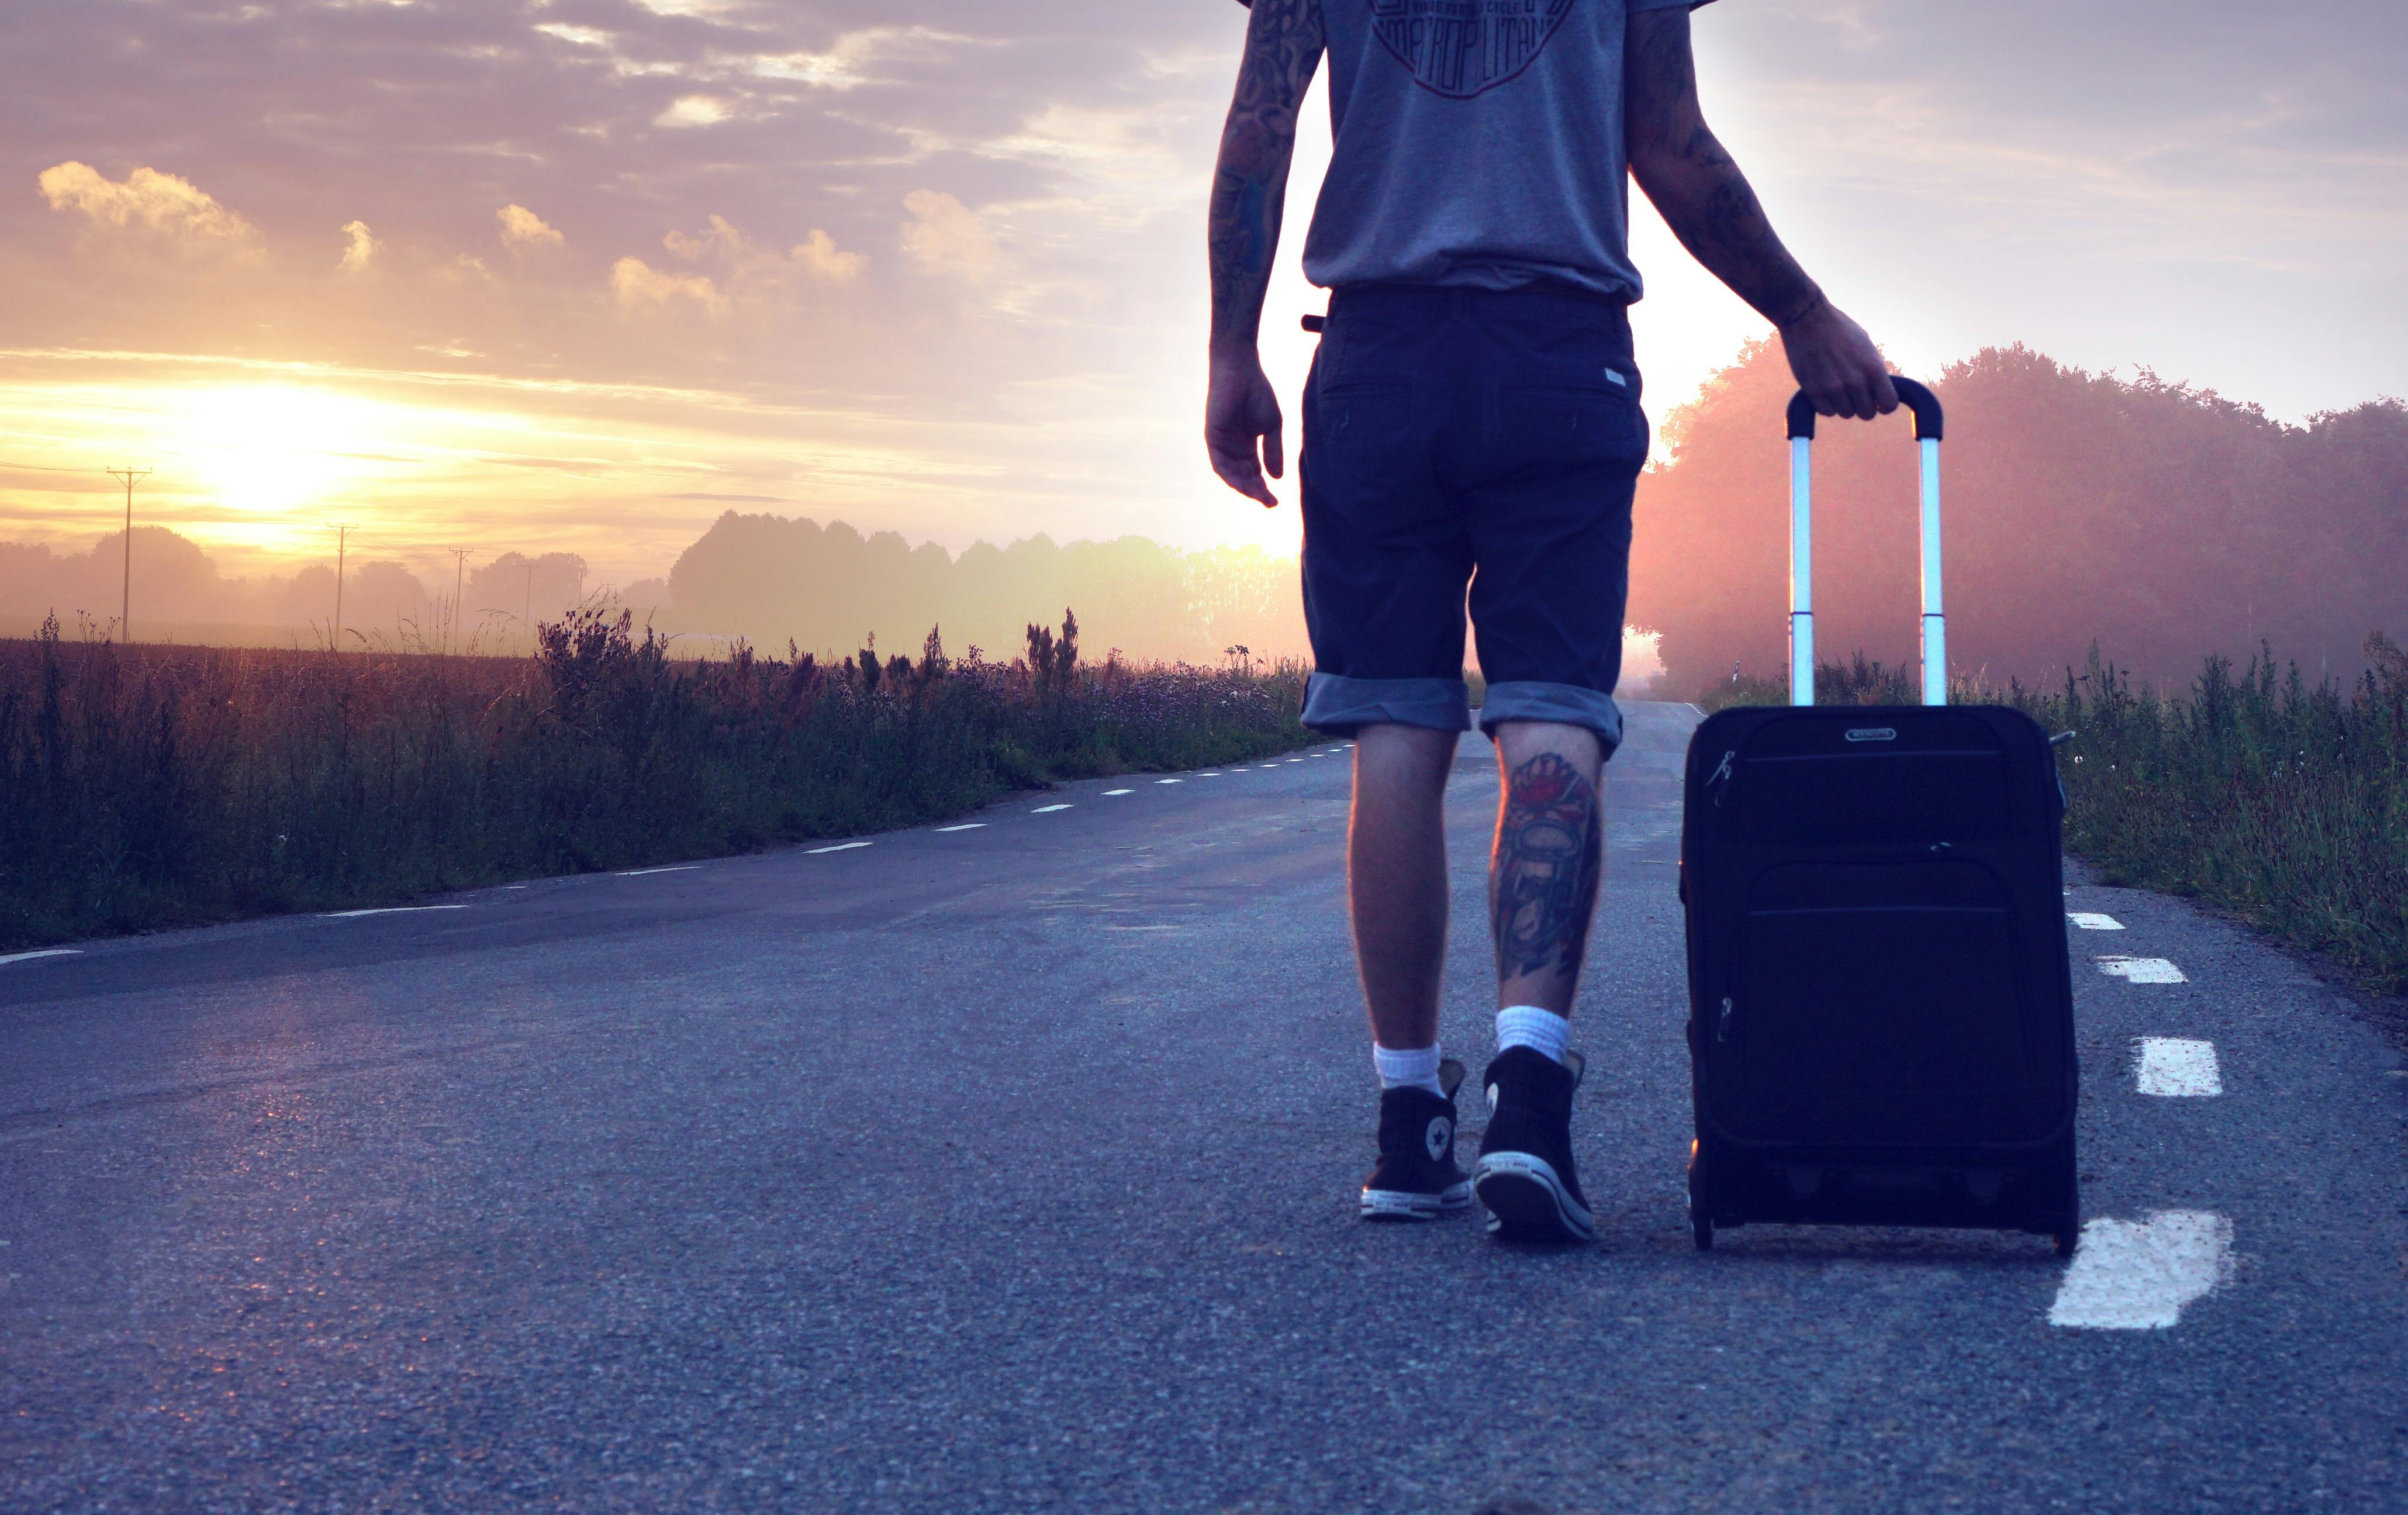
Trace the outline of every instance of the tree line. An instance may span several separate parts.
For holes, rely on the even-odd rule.
[[[1948,413],[1942,461],[1946,606],[1955,671],[2042,684],[2083,665],[2094,640],[2114,662],[2164,686],[2184,687],[2211,653],[2245,662],[2262,642],[2316,673],[2355,676],[2370,631],[2408,632],[2408,406],[2386,398],[2289,426],[2249,406],[2143,372],[2128,379],[2071,368],[2020,346],[1986,350],[1944,370],[1933,384]],[[1743,673],[1772,676],[1786,667],[1788,455],[1781,420],[1794,384],[1776,345],[1756,344],[1665,424],[1670,461],[1643,477],[1636,508],[1630,620],[1660,632],[1667,689],[1684,696]],[[1919,627],[1916,467],[1904,411],[1879,423],[1823,422],[1815,447],[1814,582],[1818,651],[1842,659],[1856,650],[1895,665],[1914,662]]]

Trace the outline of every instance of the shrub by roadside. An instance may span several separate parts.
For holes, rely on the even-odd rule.
[[[294,910],[352,907],[511,878],[634,866],[898,826],[960,814],[1011,789],[1128,770],[1166,770],[1236,760],[1303,745],[1301,672],[1080,663],[1074,618],[1060,631],[1031,626],[1025,656],[1008,663],[946,656],[933,630],[919,657],[766,658],[742,646],[721,661],[672,661],[660,639],[634,636],[628,616],[589,610],[543,628],[534,659],[142,646],[62,641],[52,622],[37,640],[0,644],[0,948]]]

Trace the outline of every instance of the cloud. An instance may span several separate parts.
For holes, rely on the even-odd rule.
[[[654,118],[654,124],[668,127],[684,127],[712,125],[728,120],[734,110],[726,101],[716,96],[696,94],[681,97]]]
[[[348,245],[338,263],[339,270],[346,273],[360,273],[367,267],[380,247],[365,222],[354,220],[343,225],[342,230],[348,239]]]
[[[93,225],[112,230],[141,229],[176,240],[197,244],[248,242],[257,236],[255,227],[187,180],[145,166],[134,169],[123,181],[111,180],[80,161],[66,161],[41,172],[37,185],[55,210],[82,212]]]
[[[719,252],[740,258],[748,252],[749,243],[739,231],[723,216],[713,212],[709,218],[709,229],[698,237],[673,230],[663,238],[664,247],[675,255],[689,261],[696,261]]]
[[[867,258],[860,252],[839,251],[825,229],[814,228],[806,240],[793,249],[792,255],[807,271],[818,278],[836,282],[847,282],[859,276],[867,266]]]
[[[729,294],[774,288],[789,281],[796,272],[815,280],[838,283],[851,281],[864,271],[868,262],[865,254],[839,249],[827,230],[816,228],[786,255],[754,242],[724,216],[716,213],[708,216],[708,228],[699,235],[672,230],[662,238],[666,251],[689,263],[709,262],[720,267],[723,285]]]
[[[881,80],[875,65],[887,61],[928,62],[941,56],[944,49],[975,42],[978,38],[923,26],[888,26],[870,27],[844,34],[826,50],[804,50],[757,56],[752,60],[752,71],[764,77],[796,80],[816,88],[843,92]]]
[[[610,281],[615,296],[623,307],[666,306],[681,299],[691,300],[715,315],[726,310],[726,298],[708,275],[682,276],[656,270],[637,257],[625,256],[613,265]]]
[[[564,235],[525,207],[513,203],[501,208],[496,213],[504,244],[514,249],[556,248],[564,246]]]
[[[904,251],[930,269],[979,280],[991,276],[1001,259],[995,238],[981,216],[952,195],[921,188],[905,196],[904,205],[910,217],[901,231]]]

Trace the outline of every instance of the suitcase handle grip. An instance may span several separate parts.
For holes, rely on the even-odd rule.
[[[1916,440],[1943,440],[1944,413],[1942,406],[1930,390],[1919,382],[1893,375],[1892,385],[1901,402],[1914,413]],[[1787,438],[1813,440],[1816,435],[1817,412],[1802,389],[1794,396],[1786,411]]]
[[[1913,411],[1921,466],[1922,704],[1934,706],[1947,703],[1945,621],[1942,600],[1939,459],[1944,419],[1940,402],[1927,386],[1911,379],[1893,377],[1892,383],[1902,402]],[[1792,705],[1813,705],[1815,661],[1813,621],[1811,524],[1812,510],[1811,453],[1817,417],[1812,403],[1801,390],[1789,403],[1785,416],[1792,457],[1791,478],[1790,632]]]

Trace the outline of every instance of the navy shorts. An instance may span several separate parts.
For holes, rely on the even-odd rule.
[[[1381,722],[1460,731],[1470,726],[1464,661],[1466,598],[1486,689],[1480,720],[1485,733],[1512,719],[1567,723],[1595,729],[1609,754],[1621,741],[1621,716],[1612,696],[1619,676],[1634,489],[1650,446],[1625,305],[1548,287],[1500,291],[1429,286],[1350,286],[1335,292],[1305,395],[1301,463],[1304,606],[1315,660],[1302,720],[1308,727],[1340,735]]]

